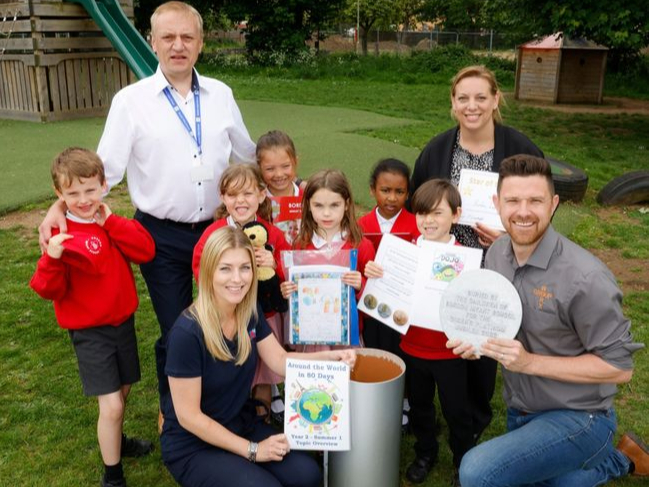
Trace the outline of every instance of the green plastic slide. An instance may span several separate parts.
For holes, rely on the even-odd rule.
[[[157,58],[149,45],[136,29],[123,12],[118,0],[68,0],[82,5],[101,29],[113,46],[136,76],[141,79],[154,74],[158,64]]]

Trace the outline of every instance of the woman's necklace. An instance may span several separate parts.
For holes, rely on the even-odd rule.
[[[491,136],[484,140],[483,140],[478,137],[467,137],[463,131],[460,131],[460,138],[459,142],[461,147],[465,150],[473,155],[478,156],[483,154],[493,149],[495,144],[494,140],[493,131],[491,132]]]

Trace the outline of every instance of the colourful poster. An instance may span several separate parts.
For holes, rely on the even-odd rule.
[[[286,365],[285,388],[285,417],[284,432],[292,449],[301,450],[318,450],[345,451],[350,449],[350,424],[349,393],[350,367],[342,362],[288,359]]]
[[[293,266],[289,272],[289,279],[294,281],[298,287],[297,292],[292,295],[289,302],[290,308],[290,344],[313,344],[346,345],[350,343],[349,331],[350,309],[350,288],[342,282],[342,275],[350,270],[348,268],[336,266]]]

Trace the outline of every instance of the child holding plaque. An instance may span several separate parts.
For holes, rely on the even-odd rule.
[[[406,470],[406,477],[412,483],[423,483],[436,461],[439,447],[436,437],[436,413],[434,404],[435,392],[437,387],[442,412],[449,428],[449,445],[453,454],[455,472],[454,485],[458,485],[457,472],[464,454],[475,445],[472,424],[472,417],[468,393],[466,361],[460,359],[446,348],[447,336],[442,332],[411,326],[401,341],[402,356],[406,363],[406,383],[410,408],[409,416],[411,430],[417,439],[414,446],[416,457]],[[459,246],[451,232],[452,227],[459,221],[461,210],[461,197],[455,186],[448,180],[432,179],[420,186],[413,196],[412,207],[421,236],[417,240],[417,244],[424,240]],[[368,262],[365,268],[365,276],[369,278],[381,278],[384,271],[376,262]]]
[[[330,169],[320,171],[309,178],[304,192],[302,208],[302,223],[297,238],[293,243],[293,248],[300,250],[313,250],[336,249],[341,250],[358,249],[357,270],[343,274],[342,281],[356,290],[357,299],[360,295],[365,281],[364,272],[366,263],[374,258],[376,252],[371,242],[363,236],[355,217],[353,200],[349,183],[342,172]],[[287,299],[292,293],[297,291],[297,286],[294,282],[286,281],[281,284],[282,294]],[[326,345],[304,345],[304,351],[328,350],[333,347]]]

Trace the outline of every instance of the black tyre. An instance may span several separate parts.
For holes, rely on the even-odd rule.
[[[633,171],[625,174],[612,180],[604,186],[597,196],[597,202],[601,205],[607,206],[616,205],[631,205],[645,202],[649,202],[649,171]]]
[[[584,171],[565,162],[548,157],[545,158],[551,165],[555,191],[559,196],[561,201],[568,201],[579,202],[583,200],[588,186],[588,176]]]

